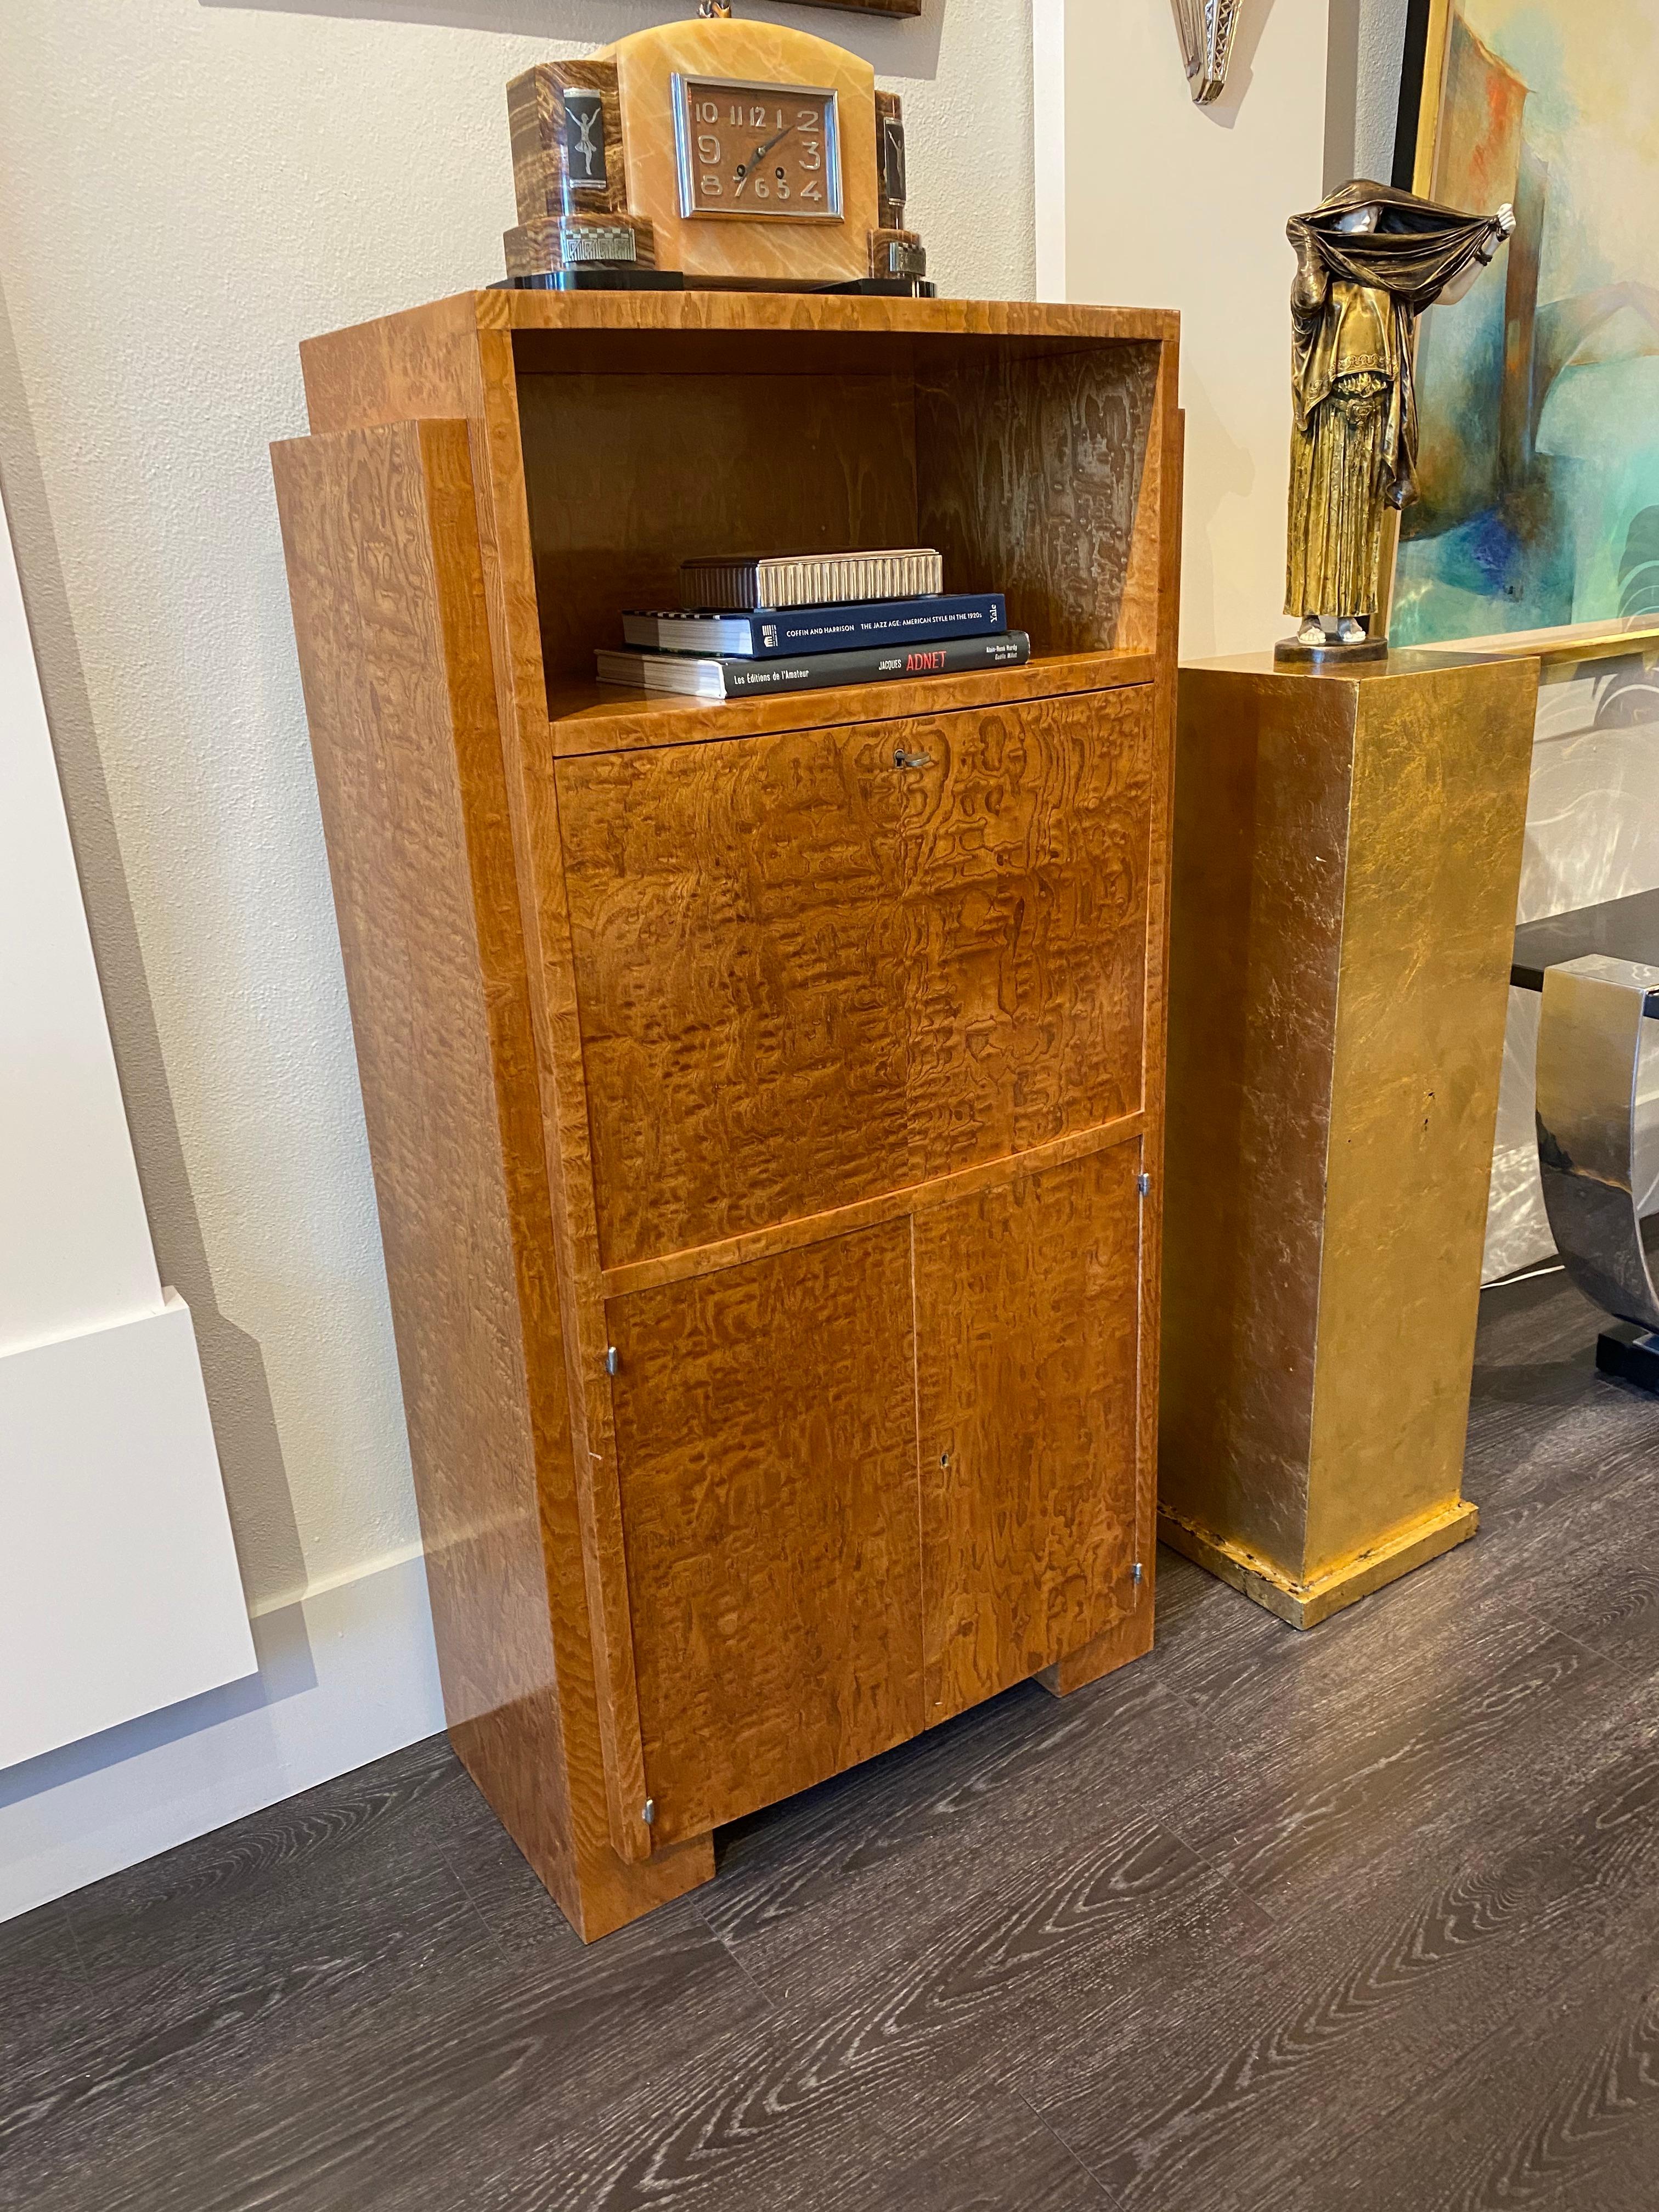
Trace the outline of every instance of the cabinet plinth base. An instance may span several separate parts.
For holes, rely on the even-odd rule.
[[[1149,1600],[1120,1619],[1111,1628],[1036,1674],[1037,1681],[1054,1696],[1065,1697],[1151,1651],[1153,1641],[1153,1607]]]
[[[714,1863],[712,1836],[706,1834],[664,1847],[638,1866],[626,1865],[612,1853],[606,1854],[604,1867],[588,1866],[579,1876],[579,1895],[568,1899],[555,1890],[556,1899],[585,1942],[592,1942],[641,1918],[659,1907],[714,1880]]]
[[[1478,1526],[1478,1508],[1461,1498],[1376,1546],[1306,1581],[1295,1581],[1241,1544],[1221,1539],[1161,1511],[1158,1524],[1159,1539],[1298,1629],[1307,1629],[1472,1537]]]

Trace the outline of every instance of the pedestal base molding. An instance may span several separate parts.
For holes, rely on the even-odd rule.
[[[1478,1508],[1461,1498],[1401,1529],[1380,1545],[1358,1553],[1308,1581],[1295,1580],[1242,1544],[1218,1536],[1160,1511],[1158,1524],[1159,1539],[1299,1630],[1307,1629],[1474,1536],[1478,1526]]]

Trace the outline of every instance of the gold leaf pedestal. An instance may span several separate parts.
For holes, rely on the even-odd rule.
[[[1298,1627],[1307,1627],[1473,1534],[1477,1515],[1460,1490],[1538,677],[1535,660],[1480,665],[1396,653],[1385,663],[1331,674],[1276,667],[1269,656],[1197,664],[1181,671],[1174,851],[1158,1525],[1164,1540]]]

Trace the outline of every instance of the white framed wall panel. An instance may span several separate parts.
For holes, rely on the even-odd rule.
[[[0,527],[0,1769],[251,1674],[256,1663],[189,1311],[159,1280],[106,1021],[9,526]]]
[[[0,1355],[55,1337],[161,1310],[161,1293],[94,967],[9,527],[0,527]]]
[[[0,1769],[250,1674],[255,1662],[190,1315],[183,1302],[169,1292],[156,1312],[0,1358]]]

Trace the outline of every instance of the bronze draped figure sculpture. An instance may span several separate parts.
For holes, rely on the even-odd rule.
[[[1367,657],[1386,652],[1386,638],[1369,636],[1365,623],[1380,608],[1385,514],[1414,496],[1418,428],[1412,373],[1416,319],[1428,306],[1462,297],[1515,227],[1507,205],[1490,218],[1474,217],[1364,179],[1344,185],[1310,213],[1292,218],[1286,231],[1297,258],[1291,295],[1293,419],[1285,611],[1301,620],[1297,637],[1278,648],[1280,658]]]

